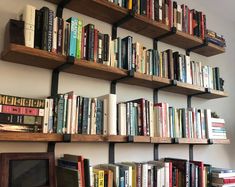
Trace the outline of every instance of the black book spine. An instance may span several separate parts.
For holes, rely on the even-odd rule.
[[[85,184],[85,187],[90,187],[90,164],[89,159],[84,159],[84,172],[85,182],[84,180]]]
[[[179,80],[178,72],[179,66],[179,53],[178,52],[174,52],[173,54],[174,68],[174,80]]]
[[[122,68],[124,69],[128,69],[128,64],[126,58],[127,60],[127,49],[126,51],[127,45],[127,41],[125,37],[123,40],[122,38],[121,45],[122,45],[121,50],[122,51],[121,55],[122,61],[121,59],[122,63]]]
[[[49,22],[48,24],[49,20],[49,9],[48,7],[44,7],[41,9],[40,10],[42,13],[42,18],[43,22],[42,20],[43,25],[42,30],[42,42],[41,49],[46,50],[48,50],[48,44],[47,46],[48,40],[48,32]]]
[[[47,38],[48,37],[47,49],[50,53],[52,51],[53,37],[53,30],[54,16],[54,12],[51,10],[49,10],[48,25],[48,34]]]
[[[83,120],[82,122],[83,110],[83,97],[79,96],[79,107],[78,122],[78,134],[82,134],[82,124]]]
[[[94,61],[94,25],[90,24],[89,25],[89,60]]]
[[[159,21],[159,7],[160,9],[159,4],[159,0],[155,0],[154,3],[154,19],[157,21]]]
[[[43,22],[42,17],[42,12],[40,10],[36,10],[35,13],[35,31],[34,35],[35,33],[34,38],[34,48],[36,48],[41,49],[42,43],[42,31],[43,25],[42,20]]]
[[[103,58],[104,51],[103,53],[104,49],[104,44],[103,46],[104,40],[104,35],[102,33],[98,33],[98,63],[104,64],[103,63],[104,56]]]
[[[216,84],[216,90],[221,90],[220,79],[220,72],[218,67],[215,67],[215,74],[216,82],[215,80]]]
[[[147,16],[147,0],[141,0],[140,5],[140,15],[142,15]]]
[[[57,34],[58,32],[57,37],[57,52],[58,54],[62,54],[62,52],[63,46],[62,48],[63,42],[63,36],[64,38],[63,33],[64,26],[63,22],[64,23],[63,19],[58,17],[58,30]]]
[[[104,61],[109,61],[108,57],[109,59],[109,35],[108,34],[104,34]]]
[[[82,134],[88,134],[87,129],[88,131],[88,111],[89,111],[88,109],[89,105],[88,107],[89,102],[89,98],[83,98],[83,108],[82,123]]]

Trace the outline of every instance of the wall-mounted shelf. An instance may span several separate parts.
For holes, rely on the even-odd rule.
[[[113,25],[127,16],[128,16],[129,12],[127,9],[120,7],[113,3],[109,2],[106,0],[70,0],[65,7],[76,12],[86,15]],[[149,18],[139,15],[133,15],[132,18],[127,21],[119,26],[123,28],[153,39],[163,35],[169,33],[171,29],[169,27],[162,23],[148,19]],[[194,47],[199,46],[203,44],[203,39],[188,34],[183,32],[177,31],[176,33],[167,37],[163,38],[161,41],[166,43],[172,45],[185,49],[188,49]],[[194,52],[207,57],[223,53],[225,52],[225,49],[210,43],[209,45],[192,51]],[[55,0],[45,0],[55,4],[57,4],[61,1]]]
[[[182,144],[190,144],[197,145],[204,144],[208,144],[208,139],[204,139],[192,138],[175,138],[175,143]]]
[[[35,133],[31,133],[13,132],[0,132],[0,142],[62,142],[63,140],[63,135],[57,134],[53,134]]]
[[[32,48],[27,47],[15,44],[9,44],[2,53],[2,59],[10,62],[27,65],[34,66],[47,69],[55,69],[65,63],[66,63],[66,57],[54,53]],[[206,92],[205,88],[194,85],[183,83],[177,81],[177,86],[172,86],[164,87],[171,84],[171,80],[164,78],[156,77],[143,74],[135,72],[133,77],[127,78],[120,81],[120,82],[132,85],[136,85],[151,88],[160,88],[165,91],[181,94],[188,95],[194,95],[201,98],[212,99],[226,97],[229,95],[225,92],[214,90],[210,90],[210,92]],[[96,78],[102,79],[110,81],[119,79],[124,77],[128,77],[128,71],[121,69],[113,67],[108,66],[103,64],[96,63],[83,60],[75,60],[75,64],[63,70],[65,72]]]

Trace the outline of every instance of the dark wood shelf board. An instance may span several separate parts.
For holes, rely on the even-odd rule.
[[[66,57],[64,56],[38,49],[37,49],[15,44],[9,44],[2,53],[1,56],[2,59],[10,62],[27,65],[34,66],[47,69],[54,69],[62,64],[66,62]]]
[[[148,136],[133,136],[133,142],[136,143],[150,143],[150,137]]]
[[[113,67],[103,64],[96,63],[84,60],[76,60],[75,63],[75,65],[68,68],[63,71],[65,72],[72,73],[74,74],[86,76],[94,78],[97,78],[110,81],[114,80],[127,76],[127,72],[121,69]]]
[[[177,81],[177,86],[172,86],[164,88],[162,90],[174,93],[182,94],[187,95],[191,95],[205,92],[205,88],[198,86],[185,83]]]
[[[208,144],[208,139],[204,139],[190,138],[178,138],[178,143],[181,144]]]
[[[76,134],[72,134],[71,137],[71,142],[104,142],[104,136],[102,135],[86,135]]]
[[[161,40],[161,41],[166,43],[172,45],[185,49],[186,49],[197,46],[201,44],[202,44],[202,40],[199,38],[188,34],[180,31],[177,31],[177,33],[173,35],[167,37]]]
[[[172,144],[172,138],[162,137],[151,137],[151,143],[164,144]]]
[[[201,48],[194,50],[193,52],[197,53],[204,56],[208,57],[224,53],[225,52],[225,48],[223,48],[211,43],[209,43],[208,46],[205,46]]]
[[[127,142],[127,136],[121,135],[108,135],[110,136],[106,136],[104,137],[105,141],[110,142],[118,142],[116,143],[121,142],[119,143],[123,142]]]
[[[36,133],[32,133],[14,132],[0,132],[0,141],[5,142],[62,142],[63,140],[63,136],[59,134],[52,134]]]
[[[230,144],[230,140],[228,139],[211,139],[210,141],[214,142],[212,143],[215,144]]]
[[[156,77],[158,76],[153,76],[152,79],[153,88],[160,88],[164,86],[170,85],[170,80],[166,78]]]
[[[206,93],[198,96],[198,97],[206,99],[216,99],[221,98],[228,97],[228,93],[222,91],[216,90],[211,90],[211,92],[210,93]]]

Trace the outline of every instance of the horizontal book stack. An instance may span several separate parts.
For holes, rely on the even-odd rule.
[[[51,99],[43,99],[29,98],[14,96],[0,94],[0,131],[4,131],[27,132],[46,132],[48,128],[53,122],[53,116],[52,112],[53,104],[53,100]]]
[[[206,39],[207,41],[212,43],[221,47],[226,47],[226,42],[223,36],[218,34],[215,32],[211,30],[207,30],[206,33]]]
[[[78,96],[72,91],[65,94],[59,94],[55,99],[54,97],[55,102],[54,111],[54,126],[52,130],[57,133],[64,134],[87,134],[110,135],[117,135],[116,120],[116,95],[110,94],[96,98],[90,98],[86,97]]]
[[[211,166],[199,161],[191,161],[179,159],[169,158],[162,159],[158,161],[138,162],[123,162],[112,164],[101,164],[93,166],[89,165],[90,161],[80,156],[71,155],[65,154],[63,157],[58,159],[57,174],[57,181],[58,187],[67,186],[73,187],[74,186],[111,187],[122,187],[126,186],[131,187],[135,187],[139,186],[146,187],[163,187],[161,186],[172,187],[194,186],[196,187],[209,186],[214,178],[211,178]]]
[[[212,168],[212,186],[215,187],[231,187],[235,186],[235,170],[230,169],[218,168]]]

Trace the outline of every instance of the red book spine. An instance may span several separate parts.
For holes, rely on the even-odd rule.
[[[204,17],[202,13],[200,14],[201,16],[200,20],[201,18],[201,36],[203,40],[205,37],[205,30]]]
[[[149,0],[149,19],[152,19],[152,7],[153,9],[152,5],[152,1],[154,0]]]
[[[172,0],[168,0],[168,12],[169,26],[171,29],[173,26],[173,11]]]
[[[224,127],[226,125],[223,123],[218,123],[212,122],[212,127]]]
[[[187,9],[188,15],[188,25],[187,23],[188,29],[188,34],[190,34],[191,30],[191,19],[190,21],[191,18],[190,13],[190,9],[189,8]]]
[[[150,0],[146,0],[147,2],[147,18],[151,19],[150,18]]]
[[[84,169],[84,158],[82,156],[78,156],[78,164],[80,161],[81,165],[81,176],[80,174],[81,178],[81,181],[82,185],[80,186],[85,187],[85,182]]]
[[[82,171],[83,173],[82,168],[82,163],[80,162],[78,162],[78,170],[79,176],[82,176]],[[84,185],[84,183],[82,179],[80,180],[79,181],[79,186],[83,187]]]
[[[173,186],[172,177],[173,179],[172,174],[172,162],[169,162],[169,187],[173,187]]]
[[[98,32],[99,32],[96,28],[94,31],[94,61],[96,64],[98,57],[98,53],[97,55],[98,47]]]
[[[26,115],[33,116],[42,116],[44,115],[44,111],[43,109],[39,109],[26,107],[20,107],[5,105],[0,105],[0,112],[10,114]]]
[[[225,178],[223,179],[223,183],[226,184],[235,183],[235,177],[230,177],[232,178]]]

